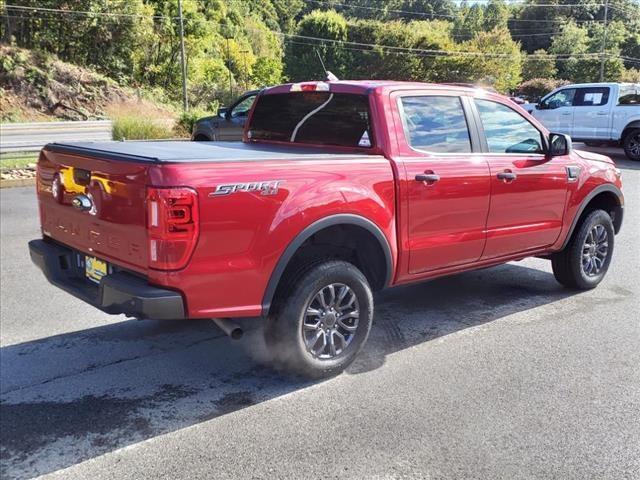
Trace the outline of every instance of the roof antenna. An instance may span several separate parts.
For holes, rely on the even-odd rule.
[[[337,81],[339,80],[337,76],[336,76],[331,72],[326,69],[325,65],[321,56],[317,48],[314,48],[315,51],[321,64],[322,68],[326,75],[326,77],[325,81]]]

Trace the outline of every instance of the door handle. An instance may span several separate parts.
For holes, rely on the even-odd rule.
[[[518,176],[514,173],[509,171],[503,171],[505,172],[500,172],[497,174],[497,178],[506,182],[510,182],[515,180]]]
[[[420,182],[424,182],[428,184],[431,184],[436,182],[440,180],[440,176],[434,173],[425,173],[423,174],[419,174],[415,176],[415,180]]]
[[[566,116],[572,115],[570,114],[573,112],[562,112],[561,115]]]
[[[605,116],[608,115],[608,112],[604,111],[601,111],[597,112],[597,115],[601,116]]]

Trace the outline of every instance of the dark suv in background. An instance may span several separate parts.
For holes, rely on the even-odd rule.
[[[197,121],[194,125],[191,139],[194,141],[238,141],[242,140],[243,129],[250,110],[256,97],[260,90],[253,90],[247,92],[240,97],[229,107],[220,108],[215,116],[205,117]]]

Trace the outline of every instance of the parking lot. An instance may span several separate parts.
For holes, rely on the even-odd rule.
[[[381,479],[500,478],[640,478],[640,163],[625,161],[619,150],[606,150],[615,156],[623,173],[627,206],[622,232],[617,238],[611,270],[602,285],[590,292],[576,292],[562,288],[554,279],[548,261],[533,259],[378,293],[374,326],[368,346],[348,372],[328,381],[312,382],[284,376],[266,366],[259,327],[238,342],[230,340],[210,321],[176,322],[140,321],[108,316],[49,285],[29,259],[26,243],[39,235],[37,209],[33,187],[0,190],[1,224],[0,333],[1,391],[0,418],[3,443],[0,448],[3,478],[22,478],[45,474],[67,478],[376,478]]]

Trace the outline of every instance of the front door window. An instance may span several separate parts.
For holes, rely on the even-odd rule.
[[[518,113],[506,106],[499,103],[485,100],[475,100],[479,112],[486,137],[490,153],[526,153],[538,154],[544,152],[541,133],[528,121]]]

